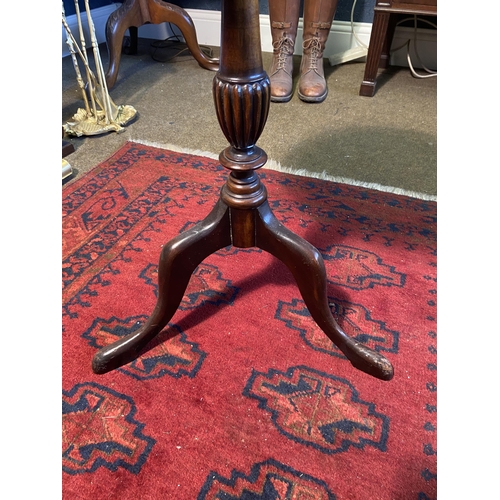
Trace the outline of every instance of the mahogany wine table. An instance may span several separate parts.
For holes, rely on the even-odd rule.
[[[156,305],[147,322],[138,330],[103,348],[94,355],[92,366],[94,373],[102,374],[128,363],[139,357],[143,348],[165,327],[180,305],[192,273],[203,260],[216,251],[231,245],[241,248],[257,247],[272,254],[286,264],[294,277],[311,316],[328,337],[345,355],[356,368],[382,380],[390,380],[393,376],[393,367],[385,357],[351,338],[342,330],[333,317],[328,304],[326,272],[322,256],[316,248],[281,224],[274,215],[267,200],[267,191],[255,171],[267,162],[267,154],[255,144],[263,130],[268,116],[270,101],[270,81],[262,66],[259,20],[259,0],[222,0],[222,13],[220,65],[213,82],[213,93],[217,117],[221,128],[230,145],[220,153],[219,160],[230,172],[214,208],[206,218],[187,231],[175,237],[162,248],[158,270],[158,297]]]
[[[109,53],[109,66],[106,75],[106,81],[108,88],[112,88],[116,81],[121,57],[122,45],[125,32],[129,29],[131,41],[129,53],[133,54],[137,53],[138,35],[138,27],[148,23],[159,24],[166,22],[174,24],[179,28],[192,55],[203,68],[216,71],[218,67],[218,60],[207,57],[201,50],[197,41],[196,31],[192,20],[185,10],[175,5],[159,0],[125,0],[122,5],[109,16],[106,26],[106,40]]]

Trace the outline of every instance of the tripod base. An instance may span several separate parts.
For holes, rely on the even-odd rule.
[[[108,88],[112,88],[117,80],[119,66],[121,58],[123,39],[127,30],[130,30],[131,45],[129,51],[130,55],[137,53],[138,37],[138,28],[148,23],[161,24],[165,22],[174,24],[179,28],[189,50],[200,66],[208,70],[217,71],[218,67],[218,60],[206,56],[198,44],[195,25],[187,12],[183,9],[173,4],[158,0],[125,0],[120,7],[109,16],[106,26],[106,40],[109,56],[109,67],[106,73],[106,81]]]
[[[393,367],[385,357],[351,338],[342,330],[333,317],[328,304],[326,272],[322,257],[316,248],[281,224],[273,214],[266,199],[257,207],[241,209],[229,206],[224,200],[224,189],[221,197],[210,214],[202,221],[164,246],[160,258],[158,273],[158,300],[153,312],[143,327],[131,334],[100,350],[94,357],[92,364],[93,372],[103,374],[130,362],[137,358],[149,342],[165,327],[179,307],[193,272],[204,259],[216,251],[231,245],[241,248],[257,247],[272,254],[286,264],[292,273],[307,307],[316,323],[357,369],[383,380],[390,380],[393,376]]]

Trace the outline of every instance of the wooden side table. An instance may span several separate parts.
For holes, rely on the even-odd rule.
[[[262,65],[258,0],[222,0],[222,16],[220,66],[213,82],[213,94],[216,112],[220,127],[230,145],[219,154],[220,163],[229,170],[230,174],[213,209],[206,218],[191,228],[175,237],[163,246],[158,267],[158,296],[157,303],[147,322],[137,330],[98,351],[92,361],[93,372],[104,374],[137,358],[145,347],[168,323],[179,306],[193,272],[205,258],[222,248],[232,245],[239,248],[257,247],[277,257],[289,268],[297,283],[299,290],[312,317],[330,340],[342,351],[354,367],[376,378],[387,381],[393,378],[393,365],[381,354],[348,336],[335,321],[328,302],[326,272],[322,256],[316,248],[281,224],[272,212],[267,199],[267,190],[255,171],[267,163],[267,154],[255,144],[264,129],[270,106],[270,80]]]
[[[374,10],[374,18],[368,51],[363,82],[361,85],[359,95],[363,96],[372,97],[375,93],[377,72],[379,68],[385,68],[389,65],[390,49],[396,25],[396,14],[425,15],[437,15],[437,0],[377,0]]]
[[[106,26],[106,40],[109,53],[109,65],[106,75],[106,81],[108,88],[112,88],[116,82],[121,55],[123,39],[126,31],[130,29],[131,41],[131,48],[130,53],[136,53],[137,45],[138,27],[148,23],[159,24],[166,22],[176,25],[180,30],[192,55],[203,68],[210,70],[217,71],[218,67],[218,60],[206,56],[199,47],[194,24],[191,18],[185,10],[173,4],[158,0],[125,0],[122,5],[109,16]]]

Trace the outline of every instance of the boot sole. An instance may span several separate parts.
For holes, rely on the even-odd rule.
[[[278,103],[283,102],[287,102],[291,100],[293,93],[288,94],[290,95],[278,97],[270,95],[272,96],[270,98],[271,102],[276,102]]]
[[[328,94],[328,90],[321,96],[320,96],[315,97],[307,96],[302,95],[298,90],[298,95],[299,99],[305,102],[318,103],[323,102],[326,98]]]

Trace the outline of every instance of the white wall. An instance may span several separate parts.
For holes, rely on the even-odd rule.
[[[368,46],[372,27],[371,23],[355,23],[352,27],[350,22],[340,21],[334,21],[331,30],[327,43],[324,56],[328,57],[360,45],[352,32],[353,27],[357,37],[364,45]],[[203,45],[220,46],[220,35],[221,13],[217,11],[194,9],[186,9],[196,26],[198,43]],[[417,44],[418,54],[426,67],[435,70],[437,66],[437,38],[435,30],[419,29],[417,33]],[[105,27],[108,16],[122,4],[115,4],[91,10],[94,24],[98,43],[105,42]],[[412,39],[410,55],[413,64],[416,69],[421,67],[415,55],[414,44],[415,31],[411,28],[405,28],[397,27],[392,48],[404,45],[407,40]],[[145,25],[139,28],[139,37],[163,40],[172,35],[167,23],[159,25]],[[263,52],[272,52],[272,44],[269,15],[260,15],[261,37],[261,46]],[[398,66],[407,66],[406,47],[394,53],[391,57],[391,63]],[[76,15],[66,18],[74,37],[79,41],[79,36]],[[300,20],[295,49],[295,54],[300,54],[302,49],[302,20]],[[66,32],[63,26],[62,31],[62,57],[68,56],[69,52],[66,41]],[[86,19],[86,13],[82,13],[82,20],[86,32],[87,46],[91,46]]]

